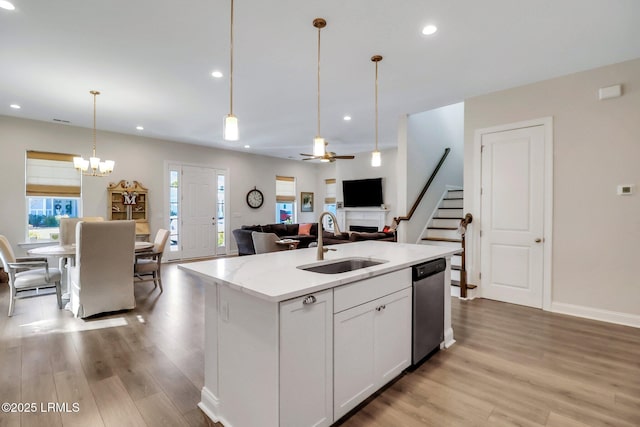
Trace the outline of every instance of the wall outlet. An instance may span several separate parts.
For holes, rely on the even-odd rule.
[[[634,185],[619,185],[617,188],[617,195],[632,195],[634,190]]]

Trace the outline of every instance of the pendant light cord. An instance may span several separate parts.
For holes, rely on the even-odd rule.
[[[93,157],[96,157],[96,142],[97,138],[96,127],[96,96],[101,93],[97,91],[92,91],[90,92],[93,96],[93,127]]]
[[[378,151],[378,61],[375,61],[375,151]]]
[[[234,22],[234,0],[231,0],[231,10],[230,17],[231,15],[230,34],[230,115],[233,115],[233,57],[234,59],[233,51],[234,39],[233,34],[234,34],[233,30]]]
[[[318,138],[321,134],[320,133],[320,58],[321,38],[320,34],[321,30],[321,27],[318,27],[318,39],[317,62],[317,134]]]

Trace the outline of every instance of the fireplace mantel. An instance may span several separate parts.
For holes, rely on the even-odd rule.
[[[339,226],[342,231],[349,231],[349,227],[353,225],[360,226],[373,226],[377,227],[378,231],[382,230],[386,224],[386,217],[390,210],[377,207],[365,207],[361,208],[341,208],[337,209],[337,217]]]

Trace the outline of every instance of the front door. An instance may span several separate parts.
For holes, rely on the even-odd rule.
[[[216,206],[217,198],[217,175],[215,169],[183,165],[182,170],[182,198],[181,202],[182,222],[181,242],[183,258],[193,258],[208,257],[216,255],[217,240],[216,242],[217,226]]]
[[[543,308],[544,255],[545,149],[545,125],[540,125],[483,134],[481,138],[481,280],[483,297],[532,307]]]

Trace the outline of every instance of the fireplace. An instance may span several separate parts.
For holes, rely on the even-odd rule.
[[[347,231],[366,230],[371,230],[375,231],[382,230],[386,224],[386,217],[389,212],[389,209],[376,207],[374,208],[341,208],[337,209],[337,214],[338,224],[341,230]]]

